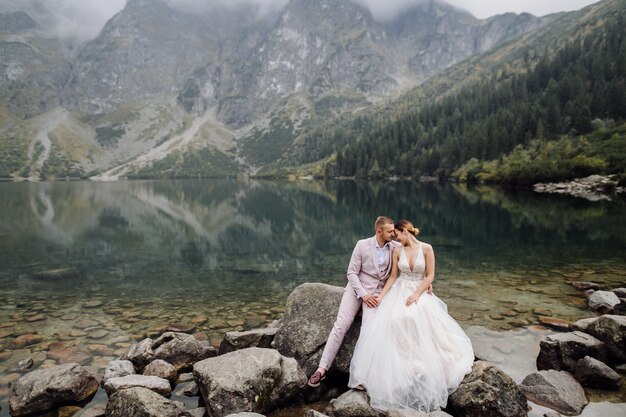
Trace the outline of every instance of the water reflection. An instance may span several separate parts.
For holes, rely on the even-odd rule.
[[[132,341],[161,332],[169,323],[194,323],[197,336],[218,341],[225,331],[259,327],[279,317],[290,290],[304,281],[345,285],[345,269],[356,240],[373,234],[373,221],[378,214],[410,219],[423,231],[420,238],[434,245],[437,257],[436,293],[446,302],[452,315],[465,327],[483,326],[478,339],[487,340],[491,330],[512,330],[535,343],[539,316],[554,316],[572,321],[590,315],[583,294],[568,283],[572,280],[591,280],[607,288],[626,286],[626,223],[622,222],[626,211],[624,202],[591,202],[571,198],[481,187],[471,188],[430,183],[288,182],[216,180],[196,181],[140,181],[109,183],[0,183],[0,330],[0,387],[1,417],[6,415],[7,382],[16,376],[8,371],[17,361],[33,355],[36,368],[48,361],[82,360],[97,374],[111,359],[124,353]],[[41,340],[23,346],[15,346],[15,337],[35,333]],[[50,341],[66,343],[60,353],[50,353]],[[69,268],[69,273],[41,275],[37,272]],[[522,375],[527,366],[514,371]]]

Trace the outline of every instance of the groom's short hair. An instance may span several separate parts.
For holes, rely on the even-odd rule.
[[[384,216],[380,216],[376,219],[375,224],[375,230],[376,230],[383,227],[384,225],[389,224],[394,224],[394,222],[390,217]]]

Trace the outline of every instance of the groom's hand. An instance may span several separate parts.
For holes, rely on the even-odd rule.
[[[378,299],[374,296],[370,294],[366,294],[366,295],[362,297],[363,302],[368,306],[368,307],[373,308],[377,307],[379,303]]]

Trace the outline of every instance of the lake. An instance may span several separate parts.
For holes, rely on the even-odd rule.
[[[320,282],[344,286],[347,265],[356,240],[373,235],[373,222],[378,214],[408,219],[421,229],[420,239],[434,246],[437,264],[434,292],[448,304],[449,311],[465,329],[481,329],[480,335],[511,333],[531,341],[528,347],[501,348],[504,359],[517,349],[532,360],[538,336],[549,331],[538,325],[540,315],[572,320],[592,316],[585,304],[585,294],[568,283],[574,280],[594,281],[606,289],[626,286],[626,203],[622,201],[590,201],[572,197],[537,194],[530,191],[431,183],[394,182],[213,180],[90,182],[0,183],[0,417],[8,416],[8,384],[20,376],[11,370],[18,360],[33,356],[37,367],[75,359],[99,373],[111,359],[124,353],[132,342],[158,334],[170,324],[193,325],[199,337],[217,343],[226,331],[261,327],[281,316],[287,295],[302,282]]]

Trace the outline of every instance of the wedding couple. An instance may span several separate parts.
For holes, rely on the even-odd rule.
[[[418,230],[408,221],[402,220],[396,224],[389,217],[379,216],[375,223],[376,236],[358,241],[354,249],[347,272],[348,281],[333,328],[326,344],[318,369],[310,377],[308,382],[311,387],[319,386],[334,359],[346,333],[359,310],[363,309],[361,332],[351,361],[349,387],[359,389],[367,389],[371,406],[380,411],[409,408],[429,412],[445,407],[449,393],[455,390],[472,367],[474,356],[471,342],[458,324],[447,312],[447,305],[431,292],[435,269],[435,260],[432,246],[417,240]]]

